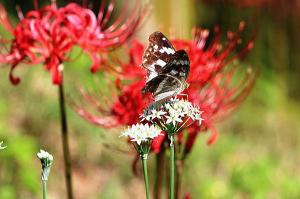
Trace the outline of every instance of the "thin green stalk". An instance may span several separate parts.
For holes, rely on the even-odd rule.
[[[156,177],[154,186],[153,197],[155,199],[161,199],[161,194],[163,187],[164,174],[165,164],[165,147],[164,144],[161,148],[160,152],[157,154],[156,155],[156,174],[155,172]]]
[[[181,194],[182,178],[184,163],[184,161],[180,159],[178,160],[176,160],[176,166],[175,179],[176,183],[175,188],[176,188],[175,195],[175,199],[179,199],[181,198]]]
[[[147,154],[145,154],[141,157],[142,159],[143,170],[144,176],[145,185],[146,193],[146,199],[149,199],[149,183],[148,178],[147,163]]]
[[[170,199],[174,199],[174,194],[175,194],[174,190],[175,184],[175,150],[174,139],[174,135],[169,135],[170,143],[170,188],[169,197]]]
[[[65,101],[63,85],[63,80],[59,86],[59,102],[60,106],[61,126],[62,137],[63,151],[64,159],[65,173],[65,177],[67,193],[68,199],[73,199],[72,181],[71,168],[72,168],[71,163],[70,151],[69,146],[68,133],[67,118],[65,105]]]
[[[42,187],[43,195],[43,199],[46,199],[47,197],[47,181],[46,180],[42,180]]]

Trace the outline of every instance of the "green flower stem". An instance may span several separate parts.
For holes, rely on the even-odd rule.
[[[144,175],[145,186],[146,192],[146,199],[149,199],[149,183],[148,178],[147,163],[147,154],[143,154],[141,158],[142,158],[143,171]]]
[[[153,197],[155,199],[159,199],[163,198],[161,196],[163,185],[163,181],[165,165],[165,147],[163,144],[160,151],[157,155],[156,153],[156,174],[155,172],[156,177],[154,186]]]
[[[47,197],[47,181],[46,180],[42,180],[42,187],[43,195],[43,199],[46,199]]]
[[[72,168],[71,163],[71,159],[69,145],[68,133],[67,118],[65,105],[65,101],[63,85],[63,79],[61,83],[59,86],[59,102],[60,106],[61,126],[62,138],[63,150],[64,158],[65,176],[66,186],[68,199],[72,199],[74,198],[73,196],[71,168]]]
[[[176,180],[175,191],[176,189],[175,194],[176,192],[175,196],[175,199],[179,199],[181,198],[181,194],[182,178],[184,164],[184,160],[180,160],[182,159],[176,161],[176,163],[175,182]]]
[[[174,193],[175,181],[175,150],[174,139],[174,135],[169,135],[170,143],[170,188],[169,197],[170,199],[174,199],[174,195],[175,191]]]

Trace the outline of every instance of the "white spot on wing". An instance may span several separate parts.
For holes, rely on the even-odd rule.
[[[166,62],[162,61],[164,60],[158,59],[156,62],[156,64],[162,66],[162,67],[166,65]]]
[[[169,54],[174,54],[175,53],[174,49],[170,48],[163,47],[158,51],[161,53],[167,52],[165,53]]]
[[[170,48],[169,49],[170,54],[174,54],[175,53],[174,49]]]
[[[150,71],[155,72],[155,63],[154,63],[150,65],[148,69]]]

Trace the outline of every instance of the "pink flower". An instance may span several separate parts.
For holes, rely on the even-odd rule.
[[[43,64],[47,70],[51,71],[52,75],[52,82],[55,84],[60,84],[62,79],[63,62],[70,60],[69,55],[71,50],[75,45],[79,46],[91,57],[92,61],[91,71],[96,72],[103,61],[100,57],[100,52],[104,53],[117,47],[127,41],[137,28],[144,16],[146,10],[142,6],[138,0],[136,6],[127,18],[124,17],[129,13],[123,13],[110,25],[107,24],[110,19],[114,6],[115,2],[111,0],[105,12],[105,1],[101,2],[98,15],[96,15],[89,9],[74,3],[69,3],[64,7],[58,8],[54,1],[52,4],[39,9],[37,5],[37,1],[34,1],[37,9],[27,12],[24,17],[20,10],[19,13],[20,21],[14,29],[8,18],[7,13],[2,5],[0,5],[0,23],[15,37],[11,40],[0,39],[3,49],[9,48],[6,53],[0,53],[0,63],[11,65],[10,79],[13,84],[19,84],[20,78],[14,76],[13,71],[20,63],[33,64]]]

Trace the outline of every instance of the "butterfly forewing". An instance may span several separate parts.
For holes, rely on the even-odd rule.
[[[145,51],[143,56],[142,65],[147,71],[147,77],[146,86],[142,90],[143,93],[150,92],[152,93],[156,101],[160,101],[170,97],[178,94],[182,92],[187,86],[186,80],[188,76],[190,68],[190,64],[189,59],[187,53],[183,50],[176,51],[168,39],[160,32],[155,32],[150,35],[149,40],[149,45]]]
[[[175,50],[171,43],[170,42],[161,32],[157,31],[157,32],[152,33],[149,38],[149,44],[147,48],[144,53],[142,60],[142,65],[147,71],[147,82],[148,82],[158,75],[161,69],[167,65],[170,59],[171,55],[175,54]]]

